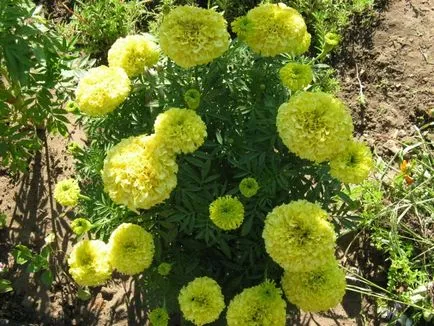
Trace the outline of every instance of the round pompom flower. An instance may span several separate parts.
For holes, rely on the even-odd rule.
[[[243,178],[240,183],[239,186],[240,191],[242,195],[248,198],[255,196],[259,189],[259,185],[255,178],[250,177],[248,178]]]
[[[160,37],[160,44],[163,52],[178,65],[184,68],[187,68],[208,63],[220,56],[228,49],[230,42],[230,37],[226,27],[226,22],[222,15],[211,9],[204,9],[191,6],[179,6],[174,9],[168,14],[164,18],[159,31]]]
[[[80,110],[84,113],[90,116],[100,116],[111,112],[117,108],[129,96],[131,84],[128,76],[122,68],[116,67],[99,66],[95,68],[90,69],[79,82],[75,93],[76,97],[76,101]]]
[[[60,204],[64,206],[76,206],[78,202],[80,195],[80,189],[77,180],[70,178],[72,179],[66,179],[58,182],[55,186],[53,195],[55,200]]]
[[[141,209],[148,209],[157,204],[162,202],[169,197],[172,190],[176,187],[177,181],[176,175],[178,168],[172,152],[168,152],[159,140],[153,135],[150,136],[143,135],[135,137],[131,137],[124,139],[119,143],[109,150],[105,159],[102,174],[102,178],[104,185],[104,189],[115,203],[124,205],[134,211]]]
[[[123,69],[129,77],[133,77],[142,74],[145,68],[153,66],[158,62],[159,56],[159,50],[155,42],[152,41],[149,33],[144,35],[129,35],[123,38],[119,38],[112,46],[108,52],[108,62],[110,67],[119,67]]]
[[[239,294],[235,296],[229,304],[226,317],[228,326],[254,325],[261,326],[284,326],[286,323],[286,302],[281,298],[282,291],[274,285],[274,283],[266,280],[265,282],[257,286],[245,289]]]
[[[195,279],[182,288],[179,294],[178,299],[181,310],[183,314],[184,318],[192,322],[196,325],[204,325],[212,322],[218,319],[219,316],[225,307],[224,298],[220,287],[216,281],[208,277],[200,277]]]
[[[295,91],[301,90],[308,86],[312,82],[313,78],[313,74],[311,66],[306,64],[293,63],[291,62],[282,67],[279,72],[281,81],[282,81],[283,85],[290,89],[290,90]]]
[[[329,160],[345,150],[348,143],[352,137],[353,127],[351,115],[345,105],[338,99],[328,94],[320,92],[315,93],[307,92],[300,92],[281,105],[278,111],[276,122],[278,132],[284,144],[299,157],[320,163]]]
[[[341,39],[340,35],[335,33],[330,32],[326,33],[326,34],[324,38],[325,44],[331,47],[334,47],[338,45]]]
[[[250,10],[245,17],[239,18],[232,23],[233,30],[254,52],[264,56],[275,56],[281,53],[289,53],[293,55],[299,55],[307,51],[310,45],[311,38],[303,18],[298,11],[281,3],[277,4],[264,4]]]
[[[148,318],[152,326],[167,326],[169,321],[169,316],[166,309],[164,308],[155,308],[148,314]]]
[[[140,273],[151,265],[155,249],[152,235],[148,232],[138,225],[129,223],[123,223],[116,228],[112,233],[109,240],[109,260],[113,268],[124,274],[133,275]]]
[[[190,89],[186,91],[184,95],[184,100],[187,105],[188,108],[194,110],[196,110],[199,106],[200,105],[201,93],[196,89]]]
[[[92,224],[88,219],[84,218],[75,218],[71,223],[71,228],[73,232],[77,235],[80,235],[87,232],[92,228]]]
[[[194,111],[189,109],[171,108],[166,111],[158,115],[154,124],[155,134],[166,147],[167,149],[171,150],[176,154],[184,153],[185,154],[195,152],[204,142],[204,140],[207,135],[206,126],[199,115]]]
[[[339,180],[344,183],[350,183],[357,184],[363,182],[368,176],[373,166],[373,161],[370,149],[364,144],[360,142],[354,141],[349,143],[345,151],[338,155],[330,161],[330,174]]]
[[[344,271],[340,268],[336,260],[332,257],[326,264],[319,266],[315,269],[310,271],[301,271],[299,272],[285,271],[282,281],[282,287],[288,300],[297,306],[302,310],[308,312],[314,312],[325,311],[336,306],[342,299],[345,293],[346,286],[345,275]]]
[[[171,272],[172,268],[172,264],[164,262],[160,264],[159,265],[157,268],[158,273],[163,276],[166,276]]]
[[[233,230],[238,228],[242,223],[244,219],[244,207],[242,203],[236,198],[229,196],[224,196],[218,198],[211,203],[209,207],[210,218],[215,225],[221,229],[226,230]]]
[[[275,207],[266,217],[264,229],[262,235],[265,241],[265,247],[267,252],[276,263],[286,270],[297,271],[305,271],[313,269],[320,265],[324,264],[329,258],[334,256],[335,242],[336,237],[332,225],[326,220],[327,214],[319,205],[311,203],[305,200],[292,201],[293,202]]]
[[[82,286],[96,286],[104,284],[111,276],[112,268],[108,259],[108,247],[102,240],[82,240],[73,247],[68,261],[69,267],[69,272],[76,283]]]

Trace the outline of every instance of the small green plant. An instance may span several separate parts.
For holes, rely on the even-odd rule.
[[[145,13],[145,1],[131,0],[133,1],[110,0],[93,0],[87,1],[84,0],[80,1],[76,1],[73,10],[73,15],[69,23],[60,27],[60,30],[67,38],[76,40],[76,45],[81,46],[85,53],[89,54],[94,57],[99,58],[107,53],[108,49],[118,38],[137,31],[138,23],[139,18]]]
[[[433,145],[426,136],[428,131],[423,132],[417,129],[418,136],[413,143],[407,145],[387,163],[380,161],[378,165],[377,180],[369,180],[360,186],[352,188],[350,192],[351,198],[359,203],[361,220],[360,227],[370,233],[373,242],[377,248],[386,254],[388,266],[387,271],[387,288],[383,289],[366,280],[362,280],[366,285],[376,288],[377,292],[369,295],[381,295],[381,299],[390,302],[401,302],[401,308],[393,311],[394,318],[405,318],[415,322],[424,320],[429,321],[434,315],[432,307],[433,294],[429,291],[432,287],[432,276],[434,272],[434,243],[432,235],[434,224],[434,191],[432,187],[434,172],[434,166]]]
[[[46,130],[64,135],[68,134],[66,113],[62,108],[63,100],[70,94],[72,77],[65,77],[64,71],[68,69],[67,62],[72,58],[69,53],[72,49],[70,45],[56,33],[39,13],[40,7],[35,7],[29,0],[6,0],[0,2],[0,151],[1,164],[9,168],[12,172],[25,171],[28,167],[28,160],[41,146],[41,135]]]
[[[0,263],[0,294],[9,292],[13,291],[12,283],[10,280],[3,278],[2,277],[4,273],[5,275],[8,271],[7,265],[1,262]]]
[[[47,287],[50,287],[53,281],[53,275],[50,269],[50,257],[52,252],[52,248],[50,242],[48,242],[41,249],[40,253],[36,253],[24,245],[18,245],[13,249],[13,254],[15,261],[18,265],[26,265],[26,273],[37,273],[41,282]]]

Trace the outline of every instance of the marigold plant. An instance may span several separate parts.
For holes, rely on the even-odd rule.
[[[197,325],[213,323],[217,325],[284,325],[288,300],[302,309],[315,311],[329,308],[339,303],[345,289],[345,277],[338,265],[329,270],[330,261],[334,262],[339,212],[334,204],[342,188],[343,175],[364,175],[366,164],[352,169],[335,162],[345,153],[352,153],[353,129],[351,117],[345,104],[334,96],[321,91],[323,84],[317,82],[317,66],[314,59],[301,55],[309,49],[310,37],[303,18],[296,10],[280,4],[265,4],[253,9],[232,24],[238,37],[231,41],[222,15],[215,10],[184,6],[166,12],[162,19],[158,37],[162,54],[153,67],[128,73],[131,92],[119,93],[120,82],[114,87],[106,87],[94,94],[94,87],[84,88],[79,84],[78,98],[94,99],[96,94],[109,104],[110,109],[94,106],[98,116],[86,114],[83,102],[78,113],[87,133],[87,146],[74,154],[83,198],[75,210],[92,223],[91,236],[108,243],[111,267],[123,273],[134,274],[150,312],[151,323],[166,324],[167,318],[162,309],[174,318],[178,316]],[[130,46],[115,46],[117,58],[130,56]],[[300,64],[304,71],[284,70]],[[312,275],[319,275],[324,282],[316,281]],[[285,298],[279,285],[282,278]],[[324,295],[328,291],[333,291],[329,299]],[[125,64],[115,69],[129,69]],[[293,285],[301,291],[294,294]],[[224,312],[225,302],[230,304]]]

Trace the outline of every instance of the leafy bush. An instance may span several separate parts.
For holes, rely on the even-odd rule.
[[[330,89],[322,80],[324,66],[305,56],[292,56],[284,52],[304,52],[309,47],[292,41],[283,47],[280,40],[294,39],[285,33],[295,33],[290,24],[299,24],[295,37],[309,40],[305,25],[295,11],[275,6],[266,6],[259,9],[266,15],[269,10],[281,10],[288,16],[268,46],[266,54],[280,52],[277,56],[262,56],[254,52],[240,40],[230,40],[221,17],[213,11],[194,8],[175,9],[166,17],[160,30],[161,49],[172,59],[163,56],[155,67],[141,67],[143,74],[131,79],[131,94],[119,107],[106,112],[106,104],[125,96],[118,95],[126,77],[118,74],[123,64],[139,64],[133,38],[124,40],[123,60],[111,61],[117,65],[104,68],[108,76],[98,82],[99,70],[93,69],[81,80],[78,90],[91,81],[93,86],[76,94],[84,115],[92,106],[92,116],[79,115],[88,136],[88,148],[74,151],[80,186],[78,212],[89,219],[96,237],[108,242],[107,247],[99,240],[79,241],[73,250],[69,261],[77,282],[83,286],[103,283],[111,272],[110,266],[97,257],[110,257],[111,266],[128,274],[143,271],[140,284],[150,309],[165,306],[170,313],[178,311],[178,293],[185,320],[208,320],[208,316],[193,313],[188,315],[190,292],[206,297],[195,284],[207,281],[215,294],[222,291],[225,298],[231,298],[245,288],[247,293],[263,290],[275,299],[279,309],[287,307],[275,282],[279,282],[284,269],[297,273],[305,280],[325,280],[311,285],[314,292],[292,293],[291,297],[307,310],[324,310],[340,301],[345,290],[345,279],[334,258],[335,233],[325,211],[336,217],[341,213],[334,210],[335,195],[341,194],[341,183],[329,175],[329,161],[345,152],[353,130],[350,115],[342,102],[320,91]],[[269,224],[263,233],[266,216],[283,217],[285,213],[306,226],[293,228],[304,237],[315,233],[311,240],[296,240],[290,245],[311,244],[309,253],[293,250],[288,254],[282,246],[286,230]],[[286,63],[301,63],[285,72],[285,78],[300,78],[298,83],[287,83],[306,90],[298,93],[283,86],[279,72]],[[259,53],[262,45],[249,30],[240,28],[236,33],[250,45],[255,41]],[[282,135],[297,132],[307,145],[290,151],[291,139]],[[352,174],[362,161],[351,154],[342,170]],[[294,126],[286,120],[292,115],[278,112],[301,108]],[[220,299],[213,299],[213,317],[222,311]],[[288,271],[287,280],[292,284],[301,278]],[[191,27],[205,26],[191,35],[186,33]],[[288,256],[298,259],[297,264],[290,264]],[[234,311],[247,305],[234,303]],[[60,187],[66,197],[74,194]],[[311,104],[316,107],[316,113],[309,112]],[[267,250],[262,239],[269,238]],[[208,276],[217,282],[196,277]],[[303,159],[308,153],[313,162]],[[154,253],[152,266],[147,263]],[[297,129],[297,122],[305,126]]]
[[[71,91],[71,85],[72,77],[67,77],[62,74],[63,70],[67,69],[67,61],[71,59],[68,53],[71,49],[70,45],[52,30],[42,17],[38,15],[38,7],[34,7],[29,1],[25,0],[16,1],[12,0],[5,0],[0,3],[0,131],[0,155],[3,165],[14,171],[25,171],[28,166],[27,161],[36,150],[40,148],[40,140],[38,136],[38,130],[56,131],[64,135],[68,133],[66,125],[68,121],[62,108],[62,103]]]
[[[73,10],[73,14],[69,23],[60,28],[61,32],[69,39],[76,39],[76,44],[81,47],[86,53],[98,58],[104,55],[115,40],[130,33],[137,31],[137,26],[138,20],[144,12],[144,2],[136,0],[131,1],[111,0],[83,0],[76,1]]]

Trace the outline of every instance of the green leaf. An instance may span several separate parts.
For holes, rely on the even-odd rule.
[[[48,288],[50,288],[53,282],[53,276],[51,271],[50,270],[46,270],[41,274],[40,278],[43,284]]]

